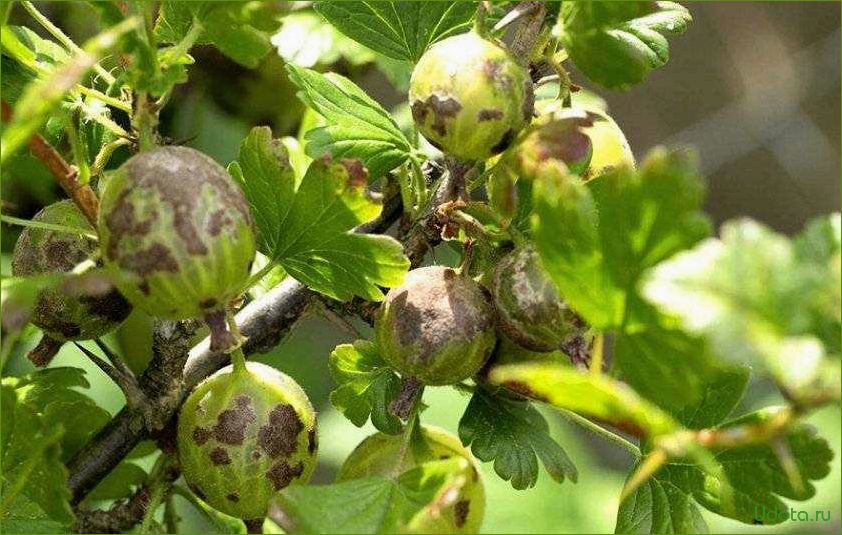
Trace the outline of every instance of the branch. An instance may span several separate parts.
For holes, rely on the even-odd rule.
[[[76,204],[91,224],[96,228],[99,205],[99,201],[93,189],[87,184],[81,184],[77,179],[77,172],[75,168],[66,162],[50,143],[38,133],[34,133],[28,140],[28,146],[32,154],[37,158],[41,160],[59,184]],[[2,101],[2,121],[7,122],[12,119],[13,111],[7,103]]]

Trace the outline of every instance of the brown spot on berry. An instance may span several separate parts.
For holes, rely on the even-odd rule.
[[[214,298],[210,298],[200,302],[200,306],[201,308],[210,309],[215,307],[218,305],[218,301]]]
[[[290,455],[296,451],[298,436],[303,429],[303,425],[295,410],[291,405],[279,404],[273,408],[269,415],[269,422],[260,428],[258,434],[258,444],[270,457],[276,457],[281,454]]]
[[[200,446],[204,445],[212,436],[210,431],[205,428],[201,427],[196,427],[192,433],[192,437],[195,443]]]
[[[492,153],[499,153],[506,149],[511,143],[515,137],[515,133],[513,129],[509,128],[503,135],[498,143],[494,145],[491,149]]]
[[[318,443],[317,442],[317,436],[315,427],[308,432],[308,453],[312,455],[316,451]]]
[[[226,225],[230,223],[230,219],[224,210],[220,209],[212,213],[207,224],[207,231],[212,236],[217,236]]]
[[[299,462],[293,469],[285,460],[281,460],[267,471],[266,474],[267,478],[271,481],[275,490],[280,490],[288,486],[293,479],[300,476],[303,472],[303,463]]]
[[[470,502],[467,500],[460,500],[455,504],[454,509],[454,522],[455,526],[461,528],[465,523],[470,510]]]
[[[252,450],[251,456],[252,460],[256,461],[260,459],[261,458],[261,454],[258,450],[254,450],[253,452]]]
[[[424,123],[428,113],[432,114],[432,122],[431,127],[438,135],[445,136],[447,133],[447,119],[454,117],[462,110],[462,106],[459,101],[451,97],[442,97],[436,94],[432,94],[424,101],[417,100],[412,103],[411,110],[414,120],[419,124]]]
[[[89,314],[105,318],[116,323],[119,323],[126,319],[131,311],[131,306],[117,289],[113,289],[104,296],[97,297],[93,296],[83,296],[79,297],[79,301],[85,305],[85,309]]]
[[[145,279],[144,279],[139,283],[138,288],[143,294],[148,296],[150,294],[151,290],[149,285],[149,281]]]
[[[211,462],[215,465],[226,465],[231,463],[231,459],[228,453],[224,448],[220,447],[216,447],[211,451],[209,455]]]
[[[482,122],[494,120],[499,120],[503,119],[504,115],[503,111],[499,109],[491,108],[483,108],[478,113],[478,121]]]
[[[236,493],[231,493],[226,495],[226,498],[230,501],[235,503],[239,501],[239,495]]]
[[[158,243],[154,243],[148,247],[129,254],[125,254],[120,257],[120,266],[126,269],[130,270],[141,276],[145,276],[160,271],[177,272],[179,267],[177,262],[168,248],[162,244]]]
[[[368,171],[360,160],[345,158],[340,161],[342,165],[346,170],[348,174],[348,184],[355,187],[364,187],[368,181]]]
[[[218,415],[216,424],[212,430],[214,438],[221,443],[231,445],[239,445],[243,443],[246,429],[255,419],[255,415],[254,410],[251,404],[251,400],[248,396],[243,395],[236,397],[234,407],[224,410]]]

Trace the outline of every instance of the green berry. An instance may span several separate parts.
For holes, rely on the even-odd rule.
[[[193,491],[215,509],[242,519],[256,519],[265,517],[270,500],[282,489],[291,484],[302,484],[308,481],[315,467],[317,450],[316,415],[307,395],[293,379],[271,367],[250,361],[243,370],[235,370],[230,366],[221,370],[198,385],[183,404],[179,417],[177,441],[182,473]]]
[[[102,296],[82,296],[70,295],[59,288],[47,288],[39,292],[31,321],[44,331],[44,338],[29,356],[38,365],[45,365],[55,354],[63,342],[71,340],[84,340],[97,338],[115,329],[130,314],[131,306],[116,289],[112,288]],[[21,233],[14,249],[12,260],[12,273],[16,276],[69,272],[80,263],[91,258],[96,252],[96,242],[79,234],[29,227]],[[72,227],[92,232],[94,230],[72,201],[64,200],[48,206],[42,210],[32,219],[36,222]]]
[[[250,212],[242,192],[225,170],[211,159],[194,149],[171,146],[145,151],[131,158],[110,178],[102,198],[99,222],[99,231],[106,265],[114,270],[121,290],[133,304],[155,316],[171,319],[197,318],[222,309],[242,290],[255,254],[255,243]]]
[[[552,351],[558,349],[565,349],[565,344],[586,332],[587,327],[574,311],[567,305],[559,294],[557,288],[544,269],[536,252],[530,245],[515,250],[501,260],[495,268],[491,283],[491,292],[494,305],[496,309],[499,327],[509,337],[524,348],[534,351]]]
[[[500,45],[472,31],[436,42],[419,60],[411,76],[409,98],[413,118],[420,131],[431,143],[446,153],[464,160],[483,160],[502,151],[512,142],[519,131],[532,119],[534,101],[533,86],[527,69],[521,65]]]
[[[404,375],[414,377],[429,385],[440,385],[456,383],[474,375],[486,361],[495,344],[494,313],[482,288],[471,279],[459,275],[452,268],[433,266],[412,270],[407,276],[404,284],[389,291],[375,318],[375,334],[378,347],[386,361]]]
[[[408,448],[398,467],[395,466],[403,446],[403,437],[399,435],[391,435],[380,433],[370,436],[360,443],[346,460],[340,470],[337,481],[344,481],[373,476],[389,476],[407,471],[422,463],[456,457],[462,457],[468,460],[470,465],[466,483],[452,502],[451,506],[441,509],[437,516],[425,515],[411,520],[405,528],[406,533],[477,533],[484,517],[485,505],[485,495],[483,479],[479,471],[477,462],[468,450],[462,446],[458,438],[442,429],[425,425],[421,430],[427,446],[421,454],[413,448]]]
[[[530,178],[535,177],[546,162],[553,160],[562,162],[573,174],[581,175],[588,167],[592,154],[592,145],[590,137],[583,130],[593,126],[595,121],[600,119],[596,114],[567,108],[560,112],[541,116],[511,154],[516,174]]]

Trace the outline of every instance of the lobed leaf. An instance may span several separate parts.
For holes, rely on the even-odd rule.
[[[370,417],[373,425],[379,430],[391,434],[402,432],[403,426],[399,419],[389,412],[388,407],[400,390],[400,379],[380,356],[374,343],[363,340],[358,340],[352,344],[342,344],[337,346],[330,355],[330,372],[338,386],[330,395],[332,405],[358,427],[362,427]]]
[[[375,51],[393,59],[415,62],[433,42],[469,29],[476,6],[469,2],[379,2],[361,1],[335,2],[321,1],[315,3],[315,9],[336,28],[349,37]]]
[[[538,458],[542,462],[549,475],[557,482],[563,482],[566,477],[575,482],[578,476],[576,468],[562,447],[550,437],[548,424],[542,415],[527,401],[514,399],[479,387],[474,393],[459,423],[459,435],[463,444],[470,447],[476,457],[485,462],[493,461],[495,471],[501,478],[510,482],[513,488],[520,490],[535,486],[538,476]]]
[[[593,1],[563,3],[561,11],[563,29],[561,40],[572,61],[590,79],[609,88],[625,88],[644,81],[650,71],[666,64],[669,58],[669,44],[666,37],[683,33],[692,20],[689,11],[677,3],[664,1],[654,2],[633,1],[620,3]]]
[[[346,78],[332,73],[325,74],[288,64],[286,68],[292,82],[299,88],[298,97],[306,105],[324,117],[328,125],[310,130],[306,135],[306,153],[313,158],[329,154],[336,158],[355,158],[361,160],[368,170],[372,179],[377,178],[403,164],[409,157],[412,149],[410,144],[390,114],[361,89]]]
[[[325,157],[313,161],[298,185],[282,144],[272,139],[268,128],[254,128],[242,145],[238,159],[228,167],[232,175],[242,186],[256,219],[261,251],[283,267],[286,273],[315,290],[340,300],[347,300],[356,295],[371,300],[382,300],[383,294],[379,287],[390,287],[400,284],[410,264],[399,242],[389,236],[352,233],[353,228],[376,217],[382,207],[366,193],[366,169],[356,160],[343,159],[338,161]]]

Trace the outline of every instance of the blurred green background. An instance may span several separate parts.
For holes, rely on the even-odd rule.
[[[673,41],[670,64],[654,72],[648,82],[626,93],[599,91],[639,156],[658,143],[691,145],[698,149],[710,189],[706,209],[716,223],[739,216],[751,216],[786,234],[798,231],[810,217],[840,209],[840,7],[838,3],[730,3],[708,2],[689,4],[695,20],[687,34]],[[284,61],[343,73],[367,90],[374,98],[406,121],[405,88],[408,71],[404,65],[378,60],[368,51],[341,36],[304,9],[289,17],[274,41],[279,51],[255,70],[246,70],[207,47],[196,48],[189,82],[178,87],[162,117],[162,132],[169,142],[191,145],[226,165],[235,157],[242,139],[253,125],[270,124],[276,136],[297,134],[305,112],[283,70]],[[612,532],[619,493],[632,460],[625,452],[570,425],[552,412],[545,412],[554,434],[580,469],[580,482],[557,484],[542,472],[536,488],[518,493],[494,475],[491,465],[485,464],[488,504],[484,532]],[[327,397],[333,386],[326,359],[333,346],[356,337],[315,310],[273,352],[255,357],[290,374],[304,386],[320,413],[320,464],[313,483],[331,482],[344,457],[373,429],[358,429],[333,410]],[[773,527],[751,527],[705,513],[712,532],[837,533],[840,529],[840,410],[826,409],[810,418],[836,451],[830,476],[817,483],[816,498],[792,505],[796,509],[830,511],[830,523],[789,522]],[[5,213],[26,218],[61,195],[39,162],[23,154],[3,176],[2,192]],[[92,386],[88,394],[113,414],[125,403],[120,390],[73,347],[65,347],[52,365],[85,367]],[[96,32],[96,18],[88,6],[74,2],[41,2],[38,7],[79,42]],[[450,388],[429,388],[424,399],[430,406],[422,419],[454,431],[468,399]],[[148,356],[149,320],[137,314],[109,341],[121,349],[134,368],[142,369]],[[755,380],[740,411],[776,402],[775,392],[761,380]],[[185,501],[181,527],[184,532],[210,532],[215,528]],[[32,368],[22,355],[38,340],[34,335],[7,364],[4,374],[23,374]],[[9,274],[9,256],[19,229],[2,226],[2,271]],[[37,30],[21,11],[12,12],[12,22]],[[447,262],[447,251],[437,251],[437,262]],[[149,455],[137,462],[149,465]]]

